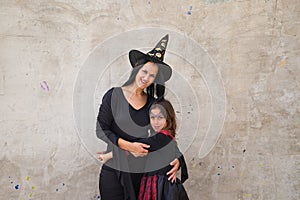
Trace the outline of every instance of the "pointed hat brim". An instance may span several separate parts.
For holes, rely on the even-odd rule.
[[[154,57],[152,57],[140,51],[136,50],[131,50],[129,53],[129,59],[132,66],[133,67],[135,67],[146,63],[150,61],[158,65],[159,71],[160,76],[162,76],[165,82],[169,80],[172,74],[172,69],[169,65],[162,61],[161,61]]]

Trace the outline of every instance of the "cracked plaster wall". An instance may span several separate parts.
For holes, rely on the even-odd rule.
[[[300,21],[300,2],[296,0],[207,0],[171,1],[138,0],[72,1],[68,0],[52,1],[17,1],[0,0],[0,99],[1,103],[0,132],[1,137],[0,150],[0,199],[98,199],[98,174],[101,166],[91,154],[88,147],[80,138],[73,113],[73,94],[77,76],[85,62],[98,45],[109,38],[128,31],[150,28],[160,29],[178,33],[196,42],[212,60],[222,79],[226,96],[226,114],[221,134],[213,148],[206,156],[200,157],[198,153],[204,137],[200,135],[185,152],[186,159],[188,163],[190,178],[185,185],[191,199],[214,200],[251,199],[300,200],[299,153],[299,107]],[[212,105],[209,92],[202,77],[178,64],[173,67],[185,77],[196,91],[196,96],[200,99],[199,110],[204,114],[199,123],[201,128],[207,129],[212,115],[209,111]],[[108,76],[103,78],[103,91],[120,77],[117,70],[110,70]],[[184,116],[184,109],[177,113],[181,119],[180,123],[194,121]],[[176,51],[169,55],[169,62],[176,60]],[[186,128],[179,136],[179,142],[184,140],[180,135],[193,131]],[[183,91],[183,95],[190,96],[190,91]],[[103,92],[94,98],[100,101]],[[177,42],[170,37],[170,45]],[[170,81],[169,88],[177,87]],[[127,70],[130,65],[124,65],[122,69]],[[178,63],[185,64],[179,58]],[[171,99],[177,99],[169,93]],[[94,134],[92,130],[86,134]],[[121,61],[126,61],[124,55]],[[149,38],[154,41],[158,38]]]

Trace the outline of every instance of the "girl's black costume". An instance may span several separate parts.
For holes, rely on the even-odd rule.
[[[180,152],[174,137],[170,132],[163,130],[158,133],[156,133],[149,138],[141,139],[139,141],[146,144],[150,145],[149,151],[152,152],[148,154],[145,168],[147,172],[142,178],[138,200],[189,200],[188,196],[182,184],[188,177],[187,167],[183,156]],[[176,158],[179,158],[181,169],[181,180],[177,178],[176,183],[172,183],[168,180],[167,173],[173,168],[168,164]]]

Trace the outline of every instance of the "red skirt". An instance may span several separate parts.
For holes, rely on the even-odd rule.
[[[138,200],[157,200],[157,182],[158,178],[157,175],[153,175],[155,176],[143,176],[141,182],[139,195]]]
[[[143,176],[142,180],[141,181],[140,190],[138,200],[189,200],[189,198],[185,189],[181,181],[177,178],[175,183],[171,183],[168,179],[168,177],[164,175],[155,175],[151,176]]]

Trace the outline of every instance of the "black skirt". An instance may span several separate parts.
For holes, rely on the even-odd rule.
[[[99,190],[100,192],[101,200],[136,200],[138,195],[141,178],[142,178],[143,174],[135,173],[129,173],[120,171],[109,167],[105,165],[103,165],[100,173],[99,184]]]

